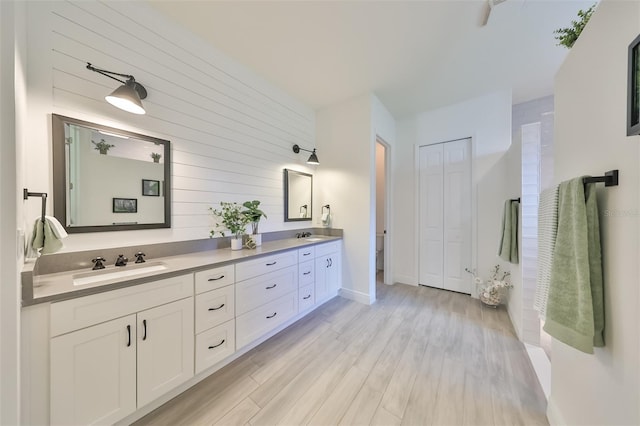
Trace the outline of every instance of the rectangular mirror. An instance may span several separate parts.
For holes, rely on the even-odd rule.
[[[170,183],[170,145],[169,141],[54,114],[52,114],[53,150],[54,215],[69,233],[94,232],[159,228],[169,228],[171,216]]]
[[[285,222],[296,221],[312,221],[312,176],[313,175],[288,169],[284,169],[284,183],[285,199],[284,204],[285,218]]]

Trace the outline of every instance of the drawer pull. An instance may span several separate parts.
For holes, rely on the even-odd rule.
[[[311,294],[310,294],[307,296],[302,298],[305,300],[309,299],[311,296]]]
[[[266,266],[271,266],[276,265],[277,261],[275,261],[271,263],[267,263]]]
[[[276,284],[271,285],[273,286],[268,286],[264,288],[266,289],[272,289],[276,287],[278,285]]]
[[[310,271],[306,272],[304,272],[303,275],[308,275],[312,272]]]
[[[306,252],[308,253],[303,253],[303,256],[307,256],[311,254],[311,252]]]
[[[221,279],[225,277],[225,275],[220,275],[219,277],[215,278],[209,278],[208,280],[209,282],[214,281],[220,280]]]
[[[211,311],[215,311],[220,309],[226,305],[224,303],[222,304],[218,307],[214,308],[210,308],[207,310]]]
[[[219,344],[207,347],[209,348],[207,349],[214,349],[220,346],[225,343],[225,339],[223,339]]]
[[[277,312],[273,312],[275,313],[271,315],[266,317],[266,319],[269,319],[275,317],[277,314]]]
[[[130,347],[131,345],[131,326],[129,325],[127,325],[127,329],[128,337],[127,347]]]
[[[146,320],[147,319],[143,320],[143,337],[142,339],[143,341],[146,340],[147,336],[147,322]]]

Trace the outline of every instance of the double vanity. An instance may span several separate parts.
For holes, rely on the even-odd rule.
[[[23,332],[26,384],[24,392],[29,403],[29,423],[74,424],[109,424],[136,419],[187,389],[307,314],[337,294],[341,284],[341,237],[315,236],[310,238],[289,238],[267,242],[255,250],[216,249],[159,258],[119,268],[109,267],[100,271],[65,271],[33,276],[30,291],[25,291],[23,315]]]

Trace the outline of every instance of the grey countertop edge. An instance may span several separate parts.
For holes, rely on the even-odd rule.
[[[342,236],[324,236],[321,241],[310,241],[292,238],[263,243],[261,247],[251,250],[245,249],[233,251],[228,248],[210,250],[155,259],[149,260],[148,263],[161,262],[170,265],[167,271],[152,272],[142,277],[131,278],[84,286],[80,288],[73,287],[72,275],[90,271],[86,269],[55,273],[39,276],[34,274],[34,263],[26,263],[21,273],[22,283],[22,308],[48,302],[56,302],[114,290],[218,267],[259,258],[264,256],[271,255],[290,250],[341,240]],[[58,290],[49,288],[55,286],[46,281],[71,283],[71,288],[68,284],[56,286],[62,288]],[[188,266],[180,266],[181,263]]]

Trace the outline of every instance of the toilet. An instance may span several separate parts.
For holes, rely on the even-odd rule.
[[[376,271],[380,271],[384,269],[384,234],[379,232],[376,236]]]

